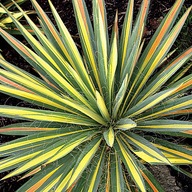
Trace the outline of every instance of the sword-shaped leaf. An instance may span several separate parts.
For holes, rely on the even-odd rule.
[[[12,64],[7,61],[6,62],[3,58],[1,59],[0,57],[0,66],[6,70],[11,72],[22,77],[26,78],[26,79],[31,81],[39,85],[43,85],[41,86],[45,85],[46,87],[45,83],[46,82],[44,82],[39,78],[35,76],[30,73],[29,73],[24,70],[23,70]]]
[[[116,95],[113,103],[113,108],[112,112],[113,118],[117,118],[118,113],[121,105],[122,104],[127,90],[128,82],[128,76],[127,74],[120,88],[119,89],[119,90]],[[121,111],[120,111],[121,113],[123,112]]]
[[[166,132],[178,132],[183,131],[192,130],[192,122],[188,121],[172,120],[156,119],[158,120],[154,120],[148,121],[138,122],[137,127],[137,129],[144,131],[148,131],[159,132],[161,131]]]
[[[98,124],[96,123],[89,118],[72,114],[70,113],[57,112],[53,111],[45,110],[32,109],[20,107],[6,106],[2,105],[1,107],[0,105],[0,110],[1,116],[9,117],[11,118],[16,116],[18,119],[29,120],[47,121],[64,123],[75,124],[90,126],[93,126]]]
[[[121,67],[121,73],[122,73],[125,65],[125,61],[129,54],[128,48],[129,50],[130,46],[130,40],[132,27],[133,13],[134,0],[130,0],[128,4],[124,21],[123,26],[122,32],[119,45],[119,56],[118,60],[122,63],[121,64],[119,67],[119,68]]]
[[[175,95],[183,94],[191,88],[192,82],[192,74],[190,74],[182,78],[178,81],[171,85],[170,87],[177,86],[180,84],[178,83],[182,83],[182,86],[181,86],[177,89],[175,91],[172,95],[172,97],[177,96]]]
[[[87,94],[92,94],[88,92],[91,90],[93,95],[94,91],[94,88],[90,80],[90,78],[83,63],[82,57],[81,57],[79,52],[72,38],[61,19],[50,1],[49,2],[52,12],[59,28],[62,38],[61,38],[59,34],[56,30],[54,26],[48,18],[46,14],[44,12],[36,2],[37,1],[33,1],[34,4],[38,14],[46,29],[45,30],[46,34],[49,38],[52,43],[55,42],[56,45],[58,45],[64,54],[68,61],[73,67],[80,76],[80,79],[82,79],[81,83],[77,84],[82,87],[82,89],[86,90]],[[61,59],[61,57],[58,58]],[[76,81],[78,81],[77,78]],[[86,85],[83,84],[85,83]]]
[[[103,172],[105,157],[104,152],[105,154],[106,147],[104,146],[102,150],[96,154],[96,155],[93,162],[92,162],[90,170],[89,169],[90,173],[88,175],[86,185],[85,183],[85,187],[84,191],[91,192],[97,192],[98,190],[98,189]]]
[[[125,133],[123,132],[121,136],[121,139],[126,143],[130,143],[140,150],[141,150],[148,154],[148,155],[154,157],[152,158],[156,158],[161,161],[163,162],[161,163],[170,164],[170,163],[167,159],[163,154],[161,154],[163,153],[152,144],[148,141],[142,137],[136,134],[129,132],[130,133]]]
[[[166,67],[157,77],[156,75],[154,80],[142,91],[138,97],[137,96],[136,102],[140,102],[142,101],[156,92],[161,88],[164,83],[170,79],[170,77],[172,77],[183,65],[192,55],[192,48],[190,48],[183,53]],[[181,88],[183,86],[182,81],[182,84]],[[179,85],[178,83],[177,86]],[[174,86],[175,88],[175,85]]]
[[[163,139],[158,139],[156,140],[154,145],[162,151],[164,151],[164,152],[174,156],[180,158],[184,160],[186,159],[187,160],[191,163],[192,163],[192,152],[191,148],[188,149],[183,146],[173,143],[166,141],[161,140]]]
[[[141,191],[146,192],[145,184],[140,171],[136,162],[135,158],[131,153],[129,150],[122,141],[118,138],[117,137],[114,147],[118,155],[119,156],[120,156],[129,174],[133,180],[139,188]]]
[[[107,79],[107,96],[106,94],[107,100],[107,106],[109,107],[110,111],[111,111],[114,94],[114,90],[115,76],[117,65],[118,59],[117,40],[117,31],[114,31],[114,36],[112,42],[111,50],[109,58],[109,62]]]
[[[58,130],[58,132],[61,128],[67,128],[67,126],[65,126],[61,127],[61,125],[60,123],[56,123],[38,122],[24,122],[22,123],[17,123],[5,126],[0,128],[0,134],[13,135],[31,135],[37,133],[50,131],[54,131]]]
[[[175,91],[178,87],[177,88],[165,90],[155,94],[155,95],[149,97],[140,103],[137,103],[135,106],[128,110],[126,114],[124,114],[128,117],[133,117],[139,114],[140,114],[148,109],[153,107],[154,106],[158,104],[163,100],[165,99]]]
[[[69,173],[74,165],[75,161],[75,159],[73,158],[71,158],[71,154],[70,154],[59,160],[55,163],[50,164],[43,167],[42,168],[43,171],[36,174],[36,176],[32,178],[19,189],[18,192],[27,191],[25,192],[41,191],[45,189],[47,186],[47,189],[51,187],[55,187],[64,180],[65,176]],[[73,153],[74,157],[78,155],[80,153]],[[54,181],[57,180],[57,182],[55,185],[51,182]],[[66,165],[66,164],[68,164],[67,168]]]
[[[79,105],[78,102],[75,102],[70,99],[69,99],[66,97],[64,98],[56,93],[52,91],[48,88],[46,87],[42,87],[42,86],[28,80],[20,76],[9,72],[4,70],[0,70],[0,74],[5,77],[8,78],[13,81],[24,86],[29,89],[33,92],[35,92],[49,98],[51,100],[58,100],[56,101],[60,103],[60,102],[64,103],[64,104],[74,108],[75,109],[79,109],[80,112],[85,112],[86,114],[87,115],[92,117],[97,121],[103,122],[105,125],[106,123],[101,116],[85,107],[83,105]],[[89,104],[88,105],[92,108]],[[83,101],[85,99],[84,97]],[[65,108],[66,110],[68,109],[66,108]],[[71,113],[71,110],[70,111]]]
[[[111,184],[112,182],[111,191],[114,192],[121,192],[125,191],[125,184],[123,174],[122,166],[121,161],[119,157],[117,151],[116,153],[116,150],[114,154],[111,154],[111,159],[110,157],[111,163],[111,171],[110,169],[111,173]]]
[[[53,131],[39,133],[31,135],[17,139],[1,145],[0,150],[0,155],[1,157],[11,155],[9,154],[14,155],[14,154],[19,152],[20,151],[34,148],[40,146],[47,145],[50,141],[50,143],[55,142],[59,140],[63,137],[69,136],[74,134],[81,134],[81,133],[94,130],[94,128],[87,128],[79,129],[79,126],[74,126],[62,127],[62,124],[60,124],[60,126],[58,125],[59,129],[60,127],[61,129]]]
[[[192,162],[191,161],[186,159],[182,157],[179,157],[175,155],[163,152],[163,153],[167,159],[168,159],[171,164],[179,165],[179,164],[181,165],[192,164]],[[134,151],[135,155],[139,157],[146,162],[150,163],[152,165],[162,165],[162,161],[158,160],[159,159],[154,158],[146,153],[142,151]]]
[[[96,44],[97,56],[98,67],[100,80],[103,89],[104,87],[105,89],[108,73],[108,63],[109,45],[108,34],[106,16],[104,2],[103,0],[93,0],[93,14],[94,28]]]
[[[171,77],[173,78],[170,78],[169,82],[168,80],[169,85],[172,85],[181,80],[181,78],[186,78],[182,76],[185,76],[183,75],[187,76],[189,75],[186,75],[186,74],[192,66],[192,63],[190,63],[182,69],[179,70],[176,74]]]
[[[153,44],[148,53],[143,53],[144,57],[140,57],[142,59],[138,62],[142,64],[140,67],[138,63],[139,71],[136,72],[136,77],[134,77],[134,81],[132,84],[131,90],[134,94],[130,102],[130,104],[134,101],[135,97],[137,97],[139,93],[144,86],[145,84],[159,64],[163,60],[173,44],[177,37],[187,17],[190,12],[191,8],[188,9],[179,21],[174,27],[167,35],[167,30],[169,30],[172,25],[173,20],[174,22],[173,16],[173,12],[174,10],[174,14],[179,12],[179,5],[181,8],[182,2],[183,1],[176,1],[175,5],[166,19],[170,20],[166,22],[167,26],[169,22],[169,27],[164,27],[163,29],[159,31],[159,35],[158,36],[153,43]],[[163,27],[163,23],[162,25],[159,27]],[[155,44],[156,48],[154,48]],[[146,50],[148,51],[147,47]],[[152,49],[153,46],[153,50]]]
[[[102,93],[102,91],[100,79],[98,71],[98,67],[96,61],[95,53],[96,49],[96,45],[94,44],[95,40],[91,23],[86,6],[84,0],[80,0],[80,1],[73,0],[74,12],[75,12],[77,25],[79,32],[81,35],[80,36],[82,47],[84,51],[84,54],[86,58],[87,63],[91,72],[92,73],[97,85],[98,86],[101,93]]]
[[[83,142],[90,138],[92,136],[91,132],[84,133],[75,135],[72,137],[60,140],[54,143],[54,145],[49,146],[44,150],[40,153],[39,153],[34,157],[32,159],[28,159],[28,161],[24,163],[23,164],[23,165],[18,168],[4,177],[3,179],[5,179],[22,173],[26,171],[44,163],[50,163],[59,159],[71,152],[72,150]]]
[[[158,118],[165,115],[169,113],[176,112],[179,110],[190,109],[192,106],[192,99],[190,95],[189,96],[185,96],[180,98],[174,99],[173,100],[171,99],[165,102],[162,102],[159,106],[154,108],[148,112],[146,112],[143,116],[143,117],[137,119],[137,121],[139,121],[154,118]]]
[[[83,150],[76,162],[76,165],[74,166],[74,170],[70,179],[66,187],[69,188],[80,176],[85,169],[86,169],[90,162],[93,157],[98,149],[99,145],[100,145],[101,141],[100,137],[97,137],[91,141]]]
[[[85,101],[85,97],[84,99],[81,94],[79,94],[77,90],[66,81],[66,75],[62,72],[61,68],[63,67],[69,72],[71,76],[75,78],[79,85],[84,91],[90,99],[91,99],[93,103],[94,101],[93,97],[90,92],[84,84],[82,80],[78,76],[75,72],[66,62],[59,54],[58,52],[53,46],[45,37],[35,24],[30,20],[28,16],[24,14],[26,18],[30,24],[34,29],[38,36],[38,37],[42,39],[44,47],[21,25],[17,20],[13,18],[16,24],[20,30],[21,30],[28,41],[31,42],[31,46],[37,51],[35,52],[42,52],[41,57],[40,57],[36,54],[26,47],[27,51],[28,49],[28,55],[21,46],[16,43],[17,42],[13,37],[9,36],[9,42],[15,42],[15,49],[25,58],[26,58],[26,54],[29,56],[27,58],[33,66],[36,62],[35,67],[38,65],[37,71],[38,70],[40,66],[40,71],[45,70],[47,70],[41,74],[45,74],[45,75],[49,74],[49,77],[52,77],[51,81],[53,81],[58,84],[57,85],[61,86],[63,84],[65,88],[65,91],[69,91],[70,93],[74,92],[73,96],[74,96]],[[54,56],[55,60],[51,57],[50,56],[50,55]],[[4,37],[8,35],[4,33]],[[63,78],[64,75],[65,78]]]
[[[12,170],[20,166],[24,163],[28,161],[30,159],[31,159],[40,153],[46,148],[44,146],[44,149],[41,145],[41,147],[34,148],[26,151],[22,153],[20,153],[16,155],[11,156],[2,160],[0,164],[1,165],[0,172],[2,172]]]
[[[15,85],[15,88],[12,88],[9,86],[0,85],[0,88],[1,92],[8,94],[6,95],[14,96],[16,98],[21,99],[25,101],[29,102],[33,101],[36,105],[42,106],[42,105],[46,108],[54,110],[57,109],[61,111],[62,110],[66,111],[70,111],[70,109],[65,107],[64,106],[42,96],[36,94],[32,92],[29,91],[31,90],[26,90],[25,88],[18,85],[19,84],[12,83],[12,85]],[[18,90],[21,89],[23,90]],[[21,91],[24,90],[26,91]],[[0,79],[2,79],[1,77]],[[10,84],[10,81],[9,82]]]
[[[110,120],[110,116],[106,105],[104,99],[97,90],[96,93],[97,105],[99,109],[101,114],[103,117],[104,118],[108,121]]]

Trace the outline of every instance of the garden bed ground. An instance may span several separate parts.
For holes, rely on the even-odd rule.
[[[170,171],[169,167],[163,166],[158,167],[156,166],[150,168],[159,181],[164,187],[166,192],[191,192],[192,186],[192,181],[188,178],[180,173],[174,171]],[[176,0],[151,0],[151,4],[148,17],[147,26],[145,29],[145,36],[146,40],[149,40],[154,32],[157,28],[164,15],[167,13],[175,1]],[[54,4],[58,12],[68,28],[72,35],[76,38],[78,44],[78,35],[73,12],[72,7],[71,0],[53,0],[53,4]],[[123,19],[126,9],[128,0],[106,0],[107,13],[108,17],[109,31],[111,28],[113,23],[116,10],[118,9],[119,19],[119,27],[121,28]],[[26,70],[31,72],[32,70],[30,66],[3,40],[1,38],[1,44],[2,54],[5,59],[18,66]],[[175,46],[179,47],[176,54],[177,54],[188,47],[192,44],[192,15],[190,15],[190,19],[184,27],[179,37],[179,41],[176,42]],[[25,181],[17,181],[19,178],[15,177],[4,181],[0,181],[0,192],[13,192],[21,186]],[[6,104],[8,105],[31,106],[27,103],[7,96],[3,94],[0,94],[0,104]],[[48,4],[46,0],[37,0],[43,8],[50,16],[52,18]],[[7,125],[11,123],[15,123],[16,121],[12,119],[0,118],[0,126]],[[0,135],[0,144],[13,139],[16,137],[11,137]],[[135,13],[137,12],[140,6],[141,0],[135,0]],[[30,3],[27,2],[21,6],[25,9],[33,9]],[[86,0],[86,1],[91,15],[91,0]],[[185,7],[190,7],[190,0],[186,0],[185,3]],[[17,37],[25,43],[25,41],[19,36]],[[191,167],[187,167],[188,170],[192,172]],[[0,174],[1,179],[5,174]],[[33,16],[34,20],[37,18]]]

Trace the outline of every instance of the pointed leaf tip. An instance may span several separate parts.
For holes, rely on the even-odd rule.
[[[110,116],[104,100],[103,98],[98,91],[96,91],[96,95],[97,105],[103,117],[108,121],[110,120]]]
[[[117,127],[116,125],[115,129],[119,129],[124,131],[132,128],[136,127],[137,125],[134,121],[128,118],[124,118],[120,119],[117,123]]]
[[[115,136],[114,131],[112,127],[111,126],[108,130],[103,133],[104,138],[106,142],[109,147],[113,147]]]

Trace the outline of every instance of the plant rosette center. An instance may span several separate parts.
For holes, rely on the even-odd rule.
[[[103,133],[104,138],[106,142],[109,147],[113,147],[113,143],[114,145],[116,131],[119,130],[126,131],[133,128],[137,126],[137,125],[133,120],[129,119],[125,118],[127,119],[121,119],[115,124],[109,126]]]

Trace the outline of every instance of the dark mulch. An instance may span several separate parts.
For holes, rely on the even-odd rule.
[[[182,174],[172,170],[171,173],[168,168],[164,166],[164,168],[160,169],[156,167],[153,169],[152,167],[152,172],[156,175],[157,179],[162,183],[166,191],[191,192],[192,186],[192,181],[188,178]],[[169,11],[170,7],[174,4],[175,0],[151,0],[151,4],[148,17],[147,24],[145,31],[145,36],[146,40],[149,40],[157,28],[162,17]],[[68,28],[70,32],[79,43],[77,36],[78,37],[73,10],[72,7],[71,0],[54,0],[53,3],[65,24]],[[118,9],[119,19],[119,27],[121,28],[127,5],[128,0],[105,0],[106,4],[108,20],[109,30],[111,30],[113,23],[116,10]],[[6,60],[30,72],[35,73],[23,58],[16,53],[5,41],[1,39],[1,45],[2,53]],[[192,44],[192,14],[187,23],[184,27],[179,37],[179,41],[176,42],[175,46],[179,47],[177,54],[188,47]],[[18,181],[18,177],[14,177],[5,181],[0,181],[0,192],[13,192],[17,190],[26,180]],[[10,97],[0,93],[0,104],[14,105],[25,106],[30,106],[27,103]],[[46,0],[36,0],[41,5],[43,9],[50,17],[53,20],[48,4]],[[0,126],[2,126],[17,122],[12,119],[2,118],[1,116],[0,121]],[[8,136],[0,135],[0,143],[6,142],[16,138]],[[142,0],[135,0],[135,14],[138,11]],[[32,9],[31,3],[27,2],[22,5],[23,9]],[[91,0],[85,0],[87,4],[89,13],[91,14]],[[185,7],[189,7],[191,4],[191,0],[186,0],[184,6]],[[27,44],[25,40],[21,36],[17,36],[23,43]],[[37,20],[35,16],[31,16],[35,22]],[[0,177],[1,178],[6,174],[1,172]],[[188,170],[191,171],[192,167],[187,167]]]

